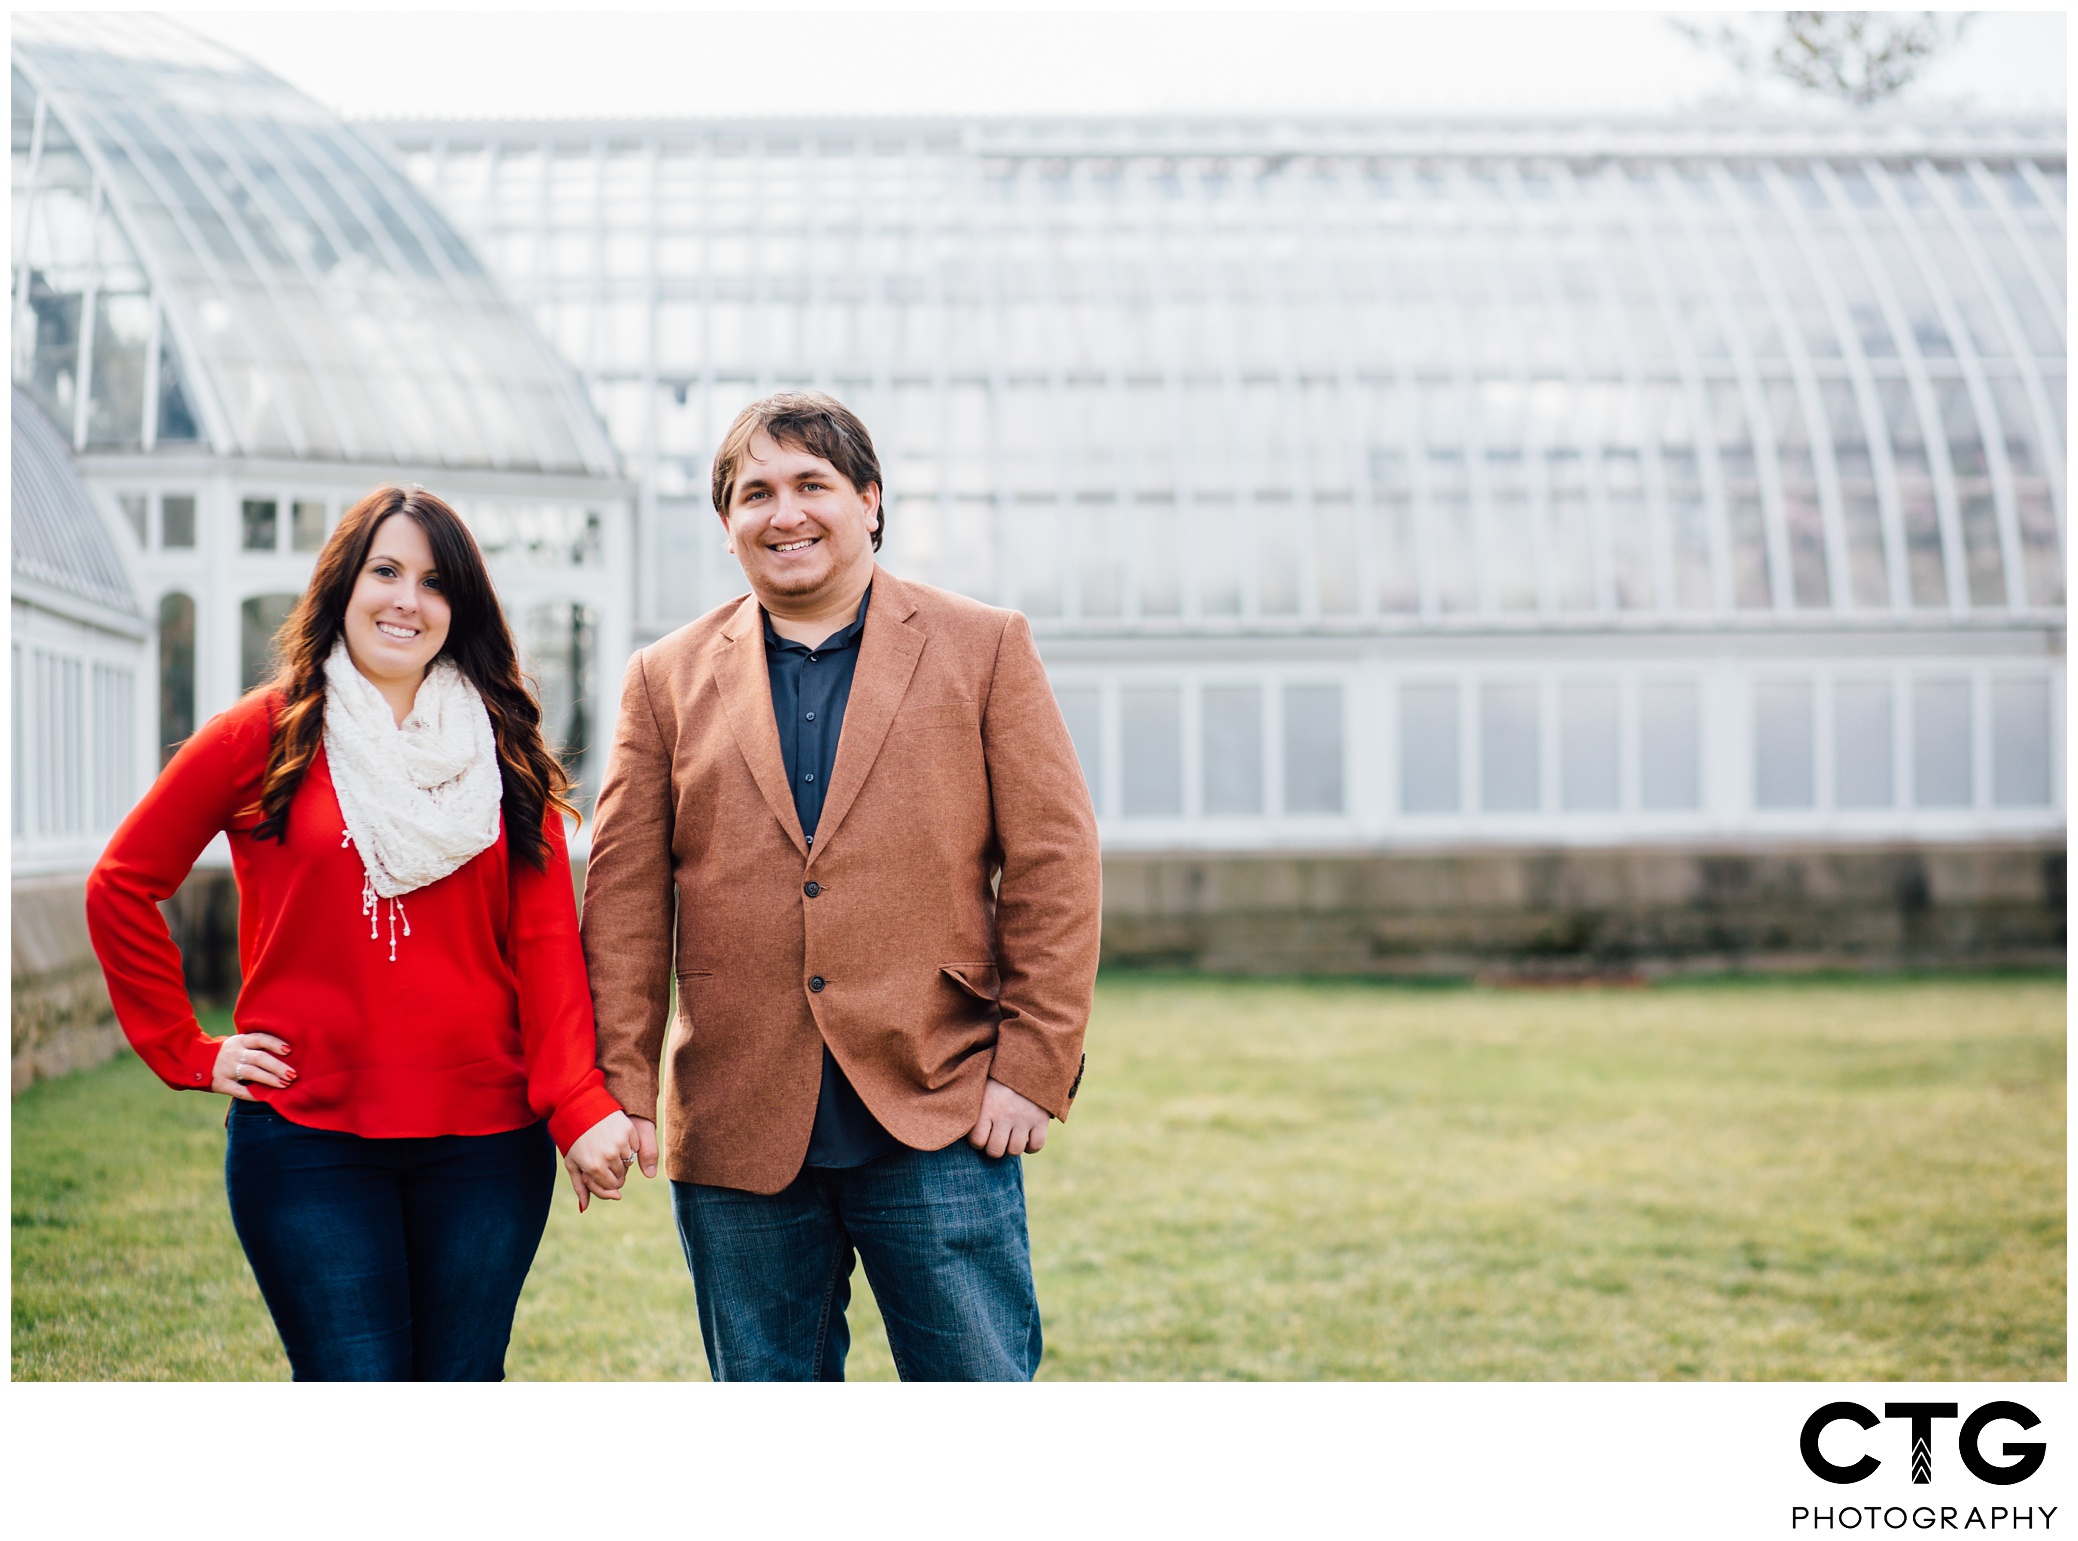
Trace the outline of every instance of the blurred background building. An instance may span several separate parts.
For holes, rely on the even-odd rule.
[[[1088,774],[1107,853],[1107,956],[1227,967],[1596,970],[1660,960],[2061,958],[2063,944],[2066,324],[2064,122],[1951,118],[1405,121],[1355,117],[342,123],[266,72],[167,23],[104,16],[17,23],[14,46],[14,377],[68,448],[151,633],[133,700],[125,787],[260,674],[268,638],[342,505],[399,475],[450,494],[484,540],[576,770],[596,787],[596,740],[626,653],[743,590],[704,493],[714,444],[744,402],[787,385],[832,390],[873,426],[887,476],[889,568],[1029,614]],[[16,856],[22,874],[24,764],[66,715],[23,717],[25,613],[16,535]]]
[[[1919,946],[2054,940],[1979,911],[1963,932],[1926,931],[1929,907],[1964,884],[2061,917],[2065,330],[2062,123],[1411,124],[1315,121],[536,123],[380,124],[415,183],[449,215],[578,369],[640,488],[638,633],[655,636],[742,590],[704,495],[713,446],[744,401],[792,384],[835,391],[875,426],[889,480],[891,567],[1032,616],[1095,796],[1109,853],[1111,954],[1342,967],[1422,966],[1537,945],[1559,954],[1888,945],[1920,925]]]
[[[14,985],[17,1080],[22,1073],[24,1010],[71,979],[83,939],[79,880],[136,796],[185,737],[271,671],[270,645],[340,512],[381,482],[420,481],[456,503],[478,535],[539,682],[551,736],[584,775],[594,704],[630,649],[631,487],[577,380],[449,224],[370,141],[256,66],[161,19],[108,15],[15,17],[12,42],[13,720]],[[235,978],[235,914],[221,838],[175,909],[197,990],[220,994]]]

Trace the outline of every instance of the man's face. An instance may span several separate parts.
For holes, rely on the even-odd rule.
[[[879,488],[869,485],[862,493],[820,456],[778,443],[761,431],[752,437],[735,484],[726,521],[729,551],[738,559],[752,588],[761,599],[812,600],[827,589],[843,589],[847,578],[872,562],[870,538],[879,518]]]

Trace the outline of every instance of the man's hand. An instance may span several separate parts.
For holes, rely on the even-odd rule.
[[[658,1170],[659,1147],[654,1120],[638,1117],[631,1117],[633,1146],[641,1170],[646,1179],[655,1179]]]
[[[617,1201],[628,1170],[639,1161],[647,1177],[656,1175],[656,1145],[653,1122],[629,1118],[624,1112],[615,1111],[579,1136],[563,1160],[583,1213],[592,1197]]]
[[[1045,1143],[1049,1116],[1045,1110],[1010,1088],[990,1078],[986,1084],[979,1117],[967,1136],[969,1143],[992,1158],[1039,1152]]]

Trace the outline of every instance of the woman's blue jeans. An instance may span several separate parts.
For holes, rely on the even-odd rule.
[[[896,1370],[903,1380],[1031,1380],[1044,1348],[1031,1270],[1020,1157],[988,1158],[961,1140],[937,1152],[901,1149],[852,1168],[807,1168],[775,1196],[674,1181],[673,1196],[680,1237],[693,1278],[709,1369],[716,1380],[842,1380],[849,1340],[846,1316],[855,1255],[862,1260],[885,1323]]]
[[[544,1230],[556,1182],[557,1158],[544,1123],[492,1135],[377,1139],[295,1125],[261,1102],[235,1101],[227,1124],[226,1182],[233,1222],[298,1380],[500,1381],[517,1300]]]

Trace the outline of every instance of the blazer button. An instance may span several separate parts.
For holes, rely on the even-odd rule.
[[[809,986],[812,992],[821,992],[825,987],[825,981],[822,976],[812,976],[809,982]]]
[[[812,898],[819,896],[821,891],[819,883],[814,881],[808,881],[804,887],[804,892],[807,897]]]

